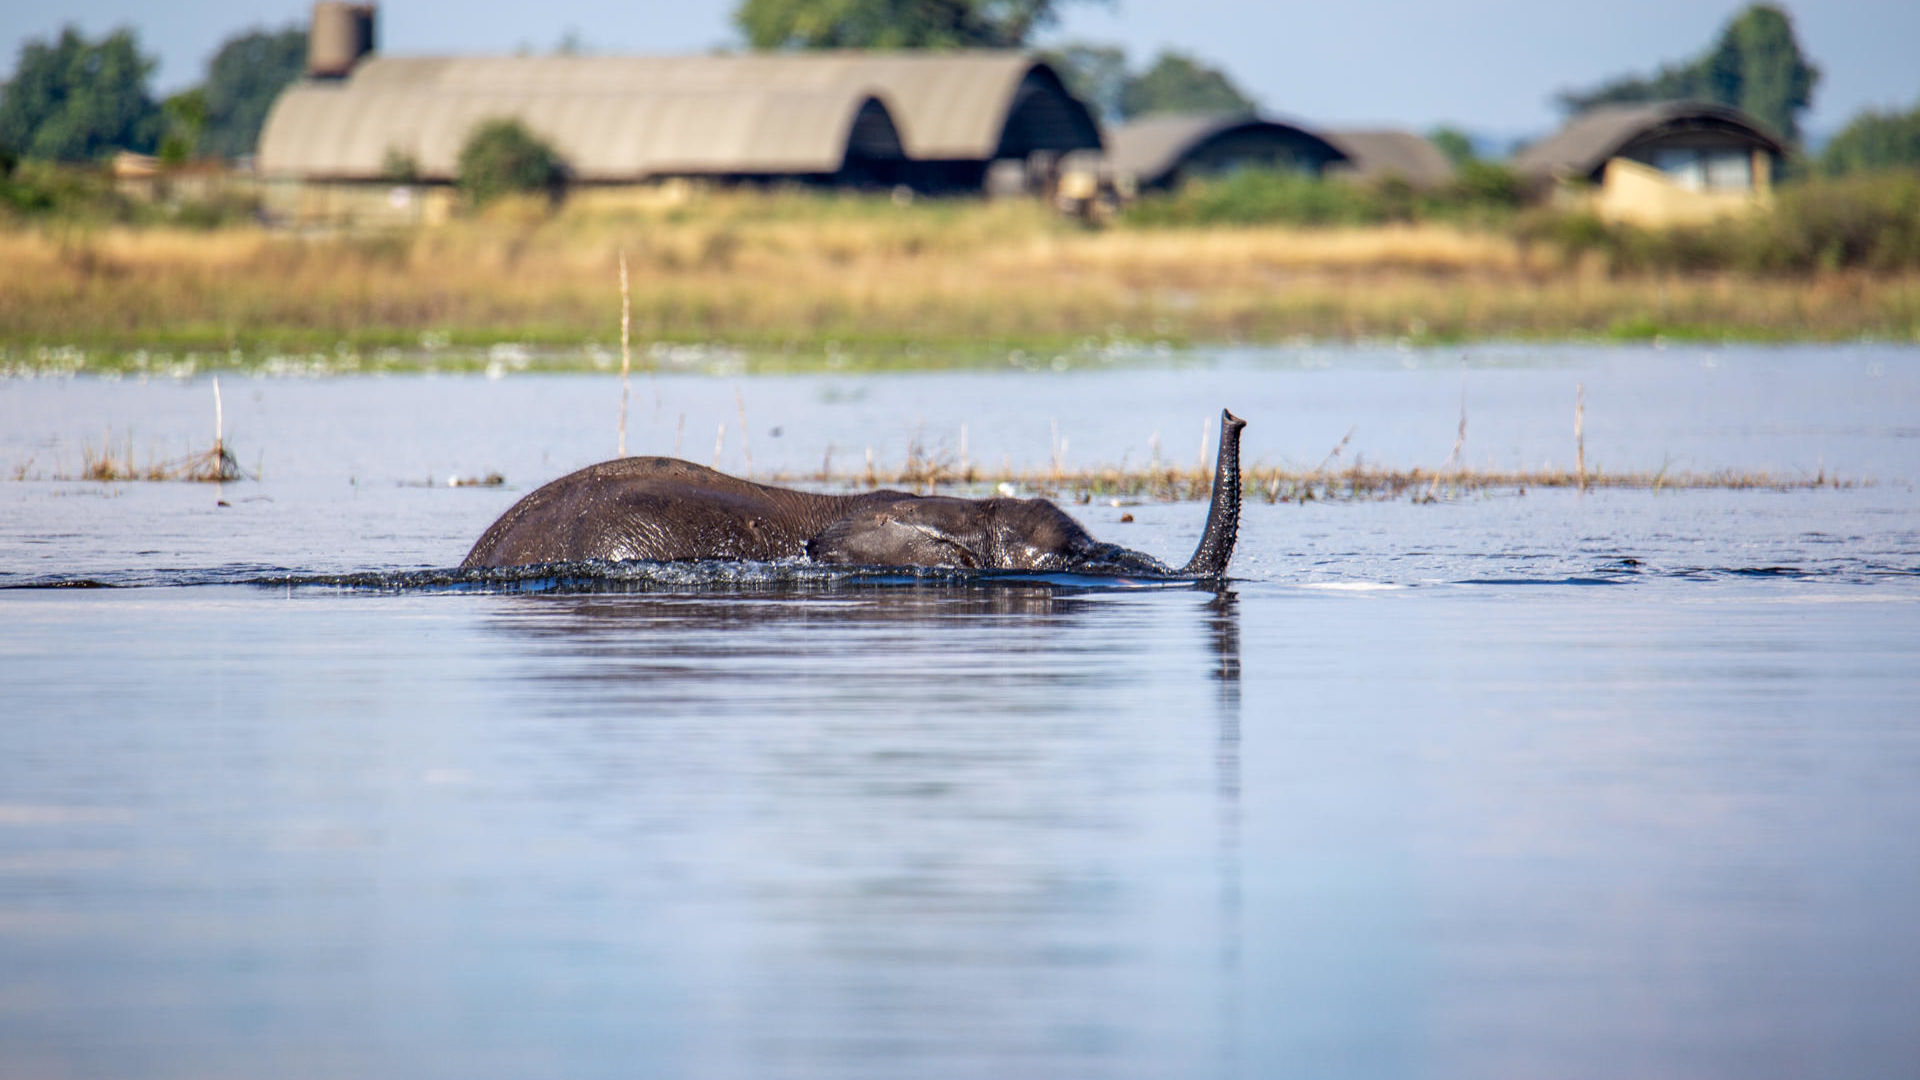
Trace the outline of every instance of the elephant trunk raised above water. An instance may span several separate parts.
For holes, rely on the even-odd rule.
[[[854,495],[819,494],[757,484],[674,458],[628,457],[593,465],[546,484],[519,501],[488,528],[463,561],[462,568],[497,567],[583,560],[771,560],[803,556],[828,565],[957,567],[1212,579],[1225,574],[1236,540],[1241,495],[1239,445],[1244,421],[1223,410],[1217,463],[1205,531],[1190,562],[1176,570],[1147,555],[1093,539],[1078,523],[1045,499],[927,497],[887,490]]]

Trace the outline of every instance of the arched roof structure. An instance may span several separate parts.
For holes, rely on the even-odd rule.
[[[1517,154],[1512,162],[1516,173],[1532,181],[1579,177],[1598,182],[1607,162],[1616,157],[1643,158],[1660,146],[1745,146],[1765,151],[1778,159],[1787,152],[1783,144],[1746,113],[1725,106],[1695,102],[1664,102],[1645,105],[1596,107],[1574,117],[1561,130]]]
[[[1295,167],[1318,175],[1328,164],[1346,160],[1346,154],[1321,136],[1296,125],[1246,114],[1166,114],[1145,117],[1111,131],[1108,136],[1108,157],[1116,174],[1132,177],[1141,190],[1170,187],[1188,174],[1224,171],[1239,167]]]
[[[1445,154],[1429,140],[1414,132],[1390,129],[1332,130],[1324,132],[1327,140],[1343,151],[1348,160],[1340,166],[1340,171],[1362,182],[1397,178],[1416,188],[1427,189],[1442,187],[1454,179],[1456,170]]]
[[[452,179],[460,147],[476,123],[494,117],[514,117],[554,144],[575,178],[592,181],[632,180],[668,174],[765,175],[836,173],[851,159],[984,162],[1034,151],[1098,148],[1099,129],[1050,68],[1023,52],[984,51],[943,54],[842,52],[700,57],[369,57],[340,81],[310,80],[291,86],[276,103],[261,134],[256,164],[263,176],[377,180],[392,153],[407,154],[422,179]]]

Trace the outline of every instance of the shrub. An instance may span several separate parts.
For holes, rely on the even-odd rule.
[[[1362,224],[1388,220],[1388,215],[1367,190],[1355,185],[1282,170],[1244,169],[1219,178],[1189,180],[1173,192],[1146,196],[1128,210],[1127,220],[1145,225],[1240,225],[1274,223],[1317,225]]]
[[[557,154],[516,119],[493,119],[478,125],[464,144],[458,158],[458,186],[472,204],[481,205],[502,195],[513,193],[540,193],[557,194],[563,179],[562,164]]]
[[[1447,201],[1458,205],[1511,210],[1520,206],[1523,200],[1523,186],[1517,175],[1509,168],[1501,164],[1479,160],[1469,160],[1459,165],[1455,179],[1443,194]]]
[[[1883,271],[1920,268],[1920,173],[1889,173],[1823,181],[1811,181],[1780,189],[1770,223],[1756,248],[1756,269],[1810,270],[1847,267]]]
[[[110,179],[103,170],[93,167],[57,165],[51,162],[28,160],[18,162],[9,173],[0,178],[0,213],[23,217],[49,217],[102,220],[128,220],[134,216],[134,207],[116,192]]]
[[[1522,187],[1513,173],[1502,165],[1475,161],[1464,166],[1452,183],[1438,190],[1420,191],[1395,175],[1364,183],[1341,178],[1322,178],[1294,171],[1246,169],[1222,177],[1190,180],[1174,192],[1147,196],[1128,211],[1127,221],[1145,225],[1242,225],[1280,223],[1309,226],[1359,225],[1430,220],[1498,221],[1508,219],[1521,203]]]

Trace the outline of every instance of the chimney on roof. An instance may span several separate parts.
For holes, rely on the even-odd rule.
[[[321,0],[314,5],[309,33],[308,76],[316,78],[345,78],[361,57],[375,49],[375,6],[371,4],[354,4],[333,0]]]

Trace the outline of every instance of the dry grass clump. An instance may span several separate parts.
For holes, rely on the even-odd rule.
[[[210,448],[167,461],[150,461],[145,468],[135,467],[131,434],[127,434],[122,454],[115,455],[112,431],[108,429],[100,451],[95,452],[90,443],[83,444],[81,479],[108,482],[141,480],[222,483],[246,478],[246,474],[228,448],[224,436],[224,417],[218,377],[211,382],[214,401],[214,439]],[[23,468],[16,478],[24,475]]]
[[[104,482],[148,481],[160,482],[171,481],[222,483],[240,480],[248,476],[223,441],[218,441],[209,449],[166,460],[150,459],[145,466],[136,465],[130,435],[119,451],[115,450],[112,433],[108,433],[100,448],[96,450],[90,442],[82,445],[82,469],[77,477],[62,477]]]

